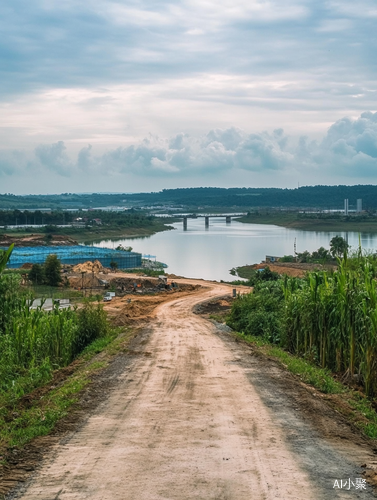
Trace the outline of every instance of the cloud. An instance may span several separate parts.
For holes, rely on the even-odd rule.
[[[200,179],[212,179],[211,183],[218,182],[235,172],[240,179],[248,173],[264,174],[266,179],[289,174],[317,177],[320,183],[327,183],[329,179],[338,178],[340,183],[347,179],[354,182],[355,178],[374,182],[377,174],[377,113],[365,112],[356,119],[345,117],[335,122],[320,141],[311,140],[307,137],[290,137],[280,128],[273,131],[249,134],[239,128],[214,129],[203,135],[197,137],[186,133],[181,133],[167,138],[151,135],[132,145],[113,148],[104,153],[96,152],[96,148],[89,145],[79,150],[76,158],[68,154],[67,147],[63,141],[40,145],[31,153],[16,151],[0,152],[0,176],[21,175],[26,171],[49,172],[61,177],[71,177],[73,180],[82,173],[93,178],[108,177],[130,176],[148,179],[153,178],[170,179],[176,179],[177,183],[184,179],[197,184]]]
[[[66,152],[66,147],[63,141],[58,142],[50,145],[42,145],[38,146],[35,150],[35,155],[41,166],[53,171],[63,176],[69,176],[72,172],[73,165]]]
[[[330,127],[326,135],[320,144],[308,156],[321,168],[328,168],[339,175],[344,175],[354,177],[372,177],[377,175],[377,113],[368,112],[364,112],[358,119],[354,120],[346,117],[339,120]]]

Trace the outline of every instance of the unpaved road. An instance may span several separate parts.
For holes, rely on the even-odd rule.
[[[369,450],[356,442],[346,442],[343,447],[338,441],[323,437],[297,405],[278,380],[284,373],[256,357],[235,342],[226,339],[211,323],[192,313],[192,306],[204,300],[230,291],[219,284],[194,295],[179,298],[159,306],[144,345],[146,356],[136,356],[131,367],[125,370],[109,396],[80,429],[58,444],[47,457],[40,469],[15,497],[30,500],[186,500],[190,499],[219,500],[372,498],[371,491],[333,490],[334,480],[360,477],[360,464],[371,459]]]

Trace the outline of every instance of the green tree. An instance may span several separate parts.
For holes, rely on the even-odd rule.
[[[58,286],[62,280],[61,273],[61,263],[56,254],[52,254],[47,257],[44,265],[44,269],[46,280],[46,284],[50,286]]]
[[[46,279],[45,271],[44,267],[40,264],[33,264],[29,274],[29,279],[35,284],[40,285],[44,283]]]
[[[118,265],[117,262],[116,262],[112,260],[110,263],[110,266],[113,271],[116,271],[114,270],[118,269]]]
[[[330,244],[330,252],[333,257],[341,257],[349,249],[349,245],[348,244],[344,238],[340,236],[336,236],[331,239]]]
[[[329,251],[323,247],[320,247],[320,248],[313,252],[312,254],[312,258],[316,260],[320,260],[324,261],[328,260],[329,256]]]

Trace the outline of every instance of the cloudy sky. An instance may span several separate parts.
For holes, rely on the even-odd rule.
[[[179,0],[35,0],[31,2],[13,0],[0,3],[0,192],[36,193],[104,191],[128,192],[158,190],[167,187],[212,186],[263,186],[294,187],[298,185],[377,183],[377,6],[375,0]]]

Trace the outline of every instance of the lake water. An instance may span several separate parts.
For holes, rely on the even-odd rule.
[[[271,225],[247,224],[234,221],[227,225],[223,218],[210,218],[210,226],[205,228],[204,218],[188,219],[188,229],[184,232],[182,222],[174,224],[175,230],[162,232],[149,237],[112,240],[104,240],[94,246],[114,248],[120,244],[132,247],[134,251],[144,254],[156,255],[158,261],[168,264],[168,272],[187,277],[215,280],[226,280],[234,279],[229,273],[230,269],[241,265],[258,263],[265,259],[266,255],[280,256],[293,254],[295,238],[298,252],[308,251],[312,252],[322,246],[329,249],[329,240],[336,235],[340,235],[348,239],[349,244],[355,248],[359,245],[359,233],[299,231]],[[375,250],[377,246],[377,235],[369,234],[361,234],[362,248]]]

